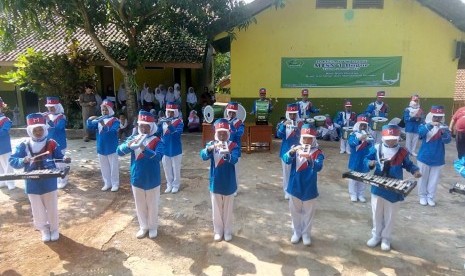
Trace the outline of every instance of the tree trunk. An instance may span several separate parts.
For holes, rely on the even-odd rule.
[[[138,111],[137,109],[136,94],[138,91],[138,87],[135,76],[135,70],[133,71],[124,71],[122,72],[124,80],[127,97],[126,105],[127,111],[126,109],[129,122],[133,122],[134,118],[138,117],[137,116]]]

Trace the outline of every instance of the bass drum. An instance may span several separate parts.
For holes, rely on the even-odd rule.
[[[246,119],[246,111],[244,107],[240,104],[238,104],[238,111],[236,115],[236,117],[244,123]],[[224,116],[224,118],[226,118],[228,117],[227,110],[225,109],[223,114]]]
[[[225,107],[227,106],[219,105],[209,105],[205,107],[203,112],[204,120],[207,123],[213,123],[216,119],[223,118],[224,113],[225,111]]]

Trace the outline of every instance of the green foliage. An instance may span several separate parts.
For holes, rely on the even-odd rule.
[[[227,53],[217,53],[214,57],[214,83],[217,84],[222,78],[227,77],[230,73],[230,54],[229,52]]]
[[[90,71],[89,57],[87,52],[79,50],[77,42],[70,44],[68,55],[64,55],[52,54],[48,56],[42,52],[37,52],[32,49],[28,49],[24,54],[20,55],[14,65],[15,69],[8,72],[0,77],[5,78],[7,83],[13,83],[18,86],[23,90],[32,91],[38,94],[40,99],[49,96],[59,96],[65,107],[69,107],[73,106],[73,102],[79,97],[80,92],[87,83],[95,83],[96,79],[96,75]],[[68,118],[70,114],[69,108],[65,108]]]

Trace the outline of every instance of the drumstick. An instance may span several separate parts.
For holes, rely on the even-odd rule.
[[[48,151],[46,151],[42,153],[32,157],[30,159],[34,160],[36,158],[46,155],[50,154],[50,152]]]

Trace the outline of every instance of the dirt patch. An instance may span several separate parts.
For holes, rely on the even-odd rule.
[[[39,232],[33,229],[29,203],[20,180],[16,191],[0,190],[0,275],[135,275],[330,275],[462,275],[465,256],[465,229],[463,225],[464,196],[448,193],[449,186],[456,181],[462,181],[452,170],[451,163],[455,156],[454,145],[447,145],[447,164],[443,171],[436,208],[422,207],[417,203],[416,190],[401,204],[394,235],[391,252],[382,252],[379,248],[371,249],[365,245],[371,234],[371,208],[369,203],[350,203],[347,191],[347,181],[341,178],[342,172],[346,171],[348,155],[339,155],[337,143],[324,142],[320,144],[326,156],[324,168],[319,177],[319,199],[310,247],[290,244],[291,226],[288,202],[284,200],[281,184],[281,164],[278,158],[279,142],[275,141],[272,153],[266,151],[243,155],[240,166],[240,189],[235,201],[234,236],[232,242],[213,242],[210,201],[208,187],[208,163],[201,161],[198,154],[201,137],[194,135],[185,135],[181,191],[177,194],[161,194],[159,235],[155,240],[134,238],[138,228],[128,174],[128,158],[121,159],[121,190],[116,193],[99,191],[102,186],[100,172],[84,157],[73,165],[69,186],[59,192],[60,238],[58,242],[42,244]],[[70,148],[81,146],[70,141]],[[162,191],[166,188],[163,180]]]

